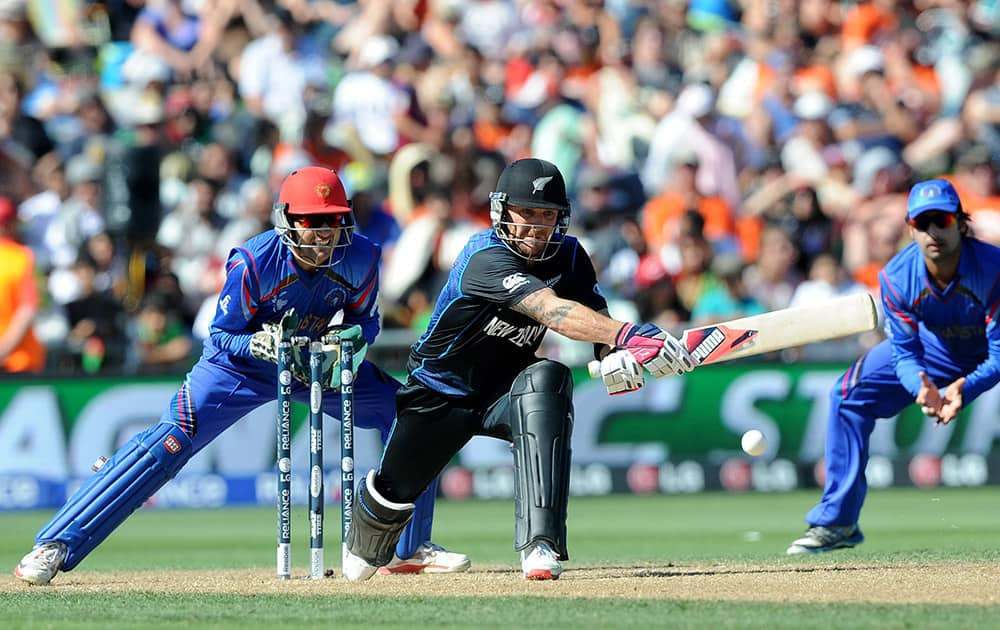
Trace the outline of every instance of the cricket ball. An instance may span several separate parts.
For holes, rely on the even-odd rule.
[[[744,452],[752,456],[758,456],[764,453],[767,448],[767,441],[763,433],[757,429],[752,429],[747,431],[742,435],[741,442],[741,446]]]

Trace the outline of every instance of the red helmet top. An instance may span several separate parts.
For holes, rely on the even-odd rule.
[[[351,210],[343,184],[335,172],[327,168],[316,166],[309,166],[294,171],[286,177],[279,190],[278,205],[283,206],[286,212],[293,215],[310,214],[349,213]]]

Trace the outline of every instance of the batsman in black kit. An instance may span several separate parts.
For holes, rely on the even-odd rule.
[[[554,164],[538,159],[523,159],[506,166],[491,197],[492,228],[472,236],[457,260],[438,299],[428,329],[410,350],[407,383],[397,394],[397,418],[378,470],[369,472],[356,497],[344,573],[351,580],[364,580],[392,559],[394,545],[414,508],[413,502],[473,435],[488,435],[513,443],[515,478],[515,550],[520,551],[523,576],[530,580],[557,579],[562,571],[560,560],[567,560],[566,524],[573,415],[571,372],[565,365],[535,356],[547,329],[595,345],[595,354],[602,359],[602,375],[611,395],[635,390],[643,385],[643,367],[657,377],[689,372],[696,363],[678,340],[654,325],[619,322],[607,316],[607,304],[598,287],[592,261],[574,237],[565,235],[571,219],[564,179]]]

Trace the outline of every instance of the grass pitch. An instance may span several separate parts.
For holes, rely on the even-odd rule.
[[[28,587],[9,575],[49,513],[0,514],[0,628],[160,627],[184,624],[194,627],[495,627],[856,628],[994,628],[1000,618],[1000,509],[1000,488],[872,491],[861,524],[869,540],[856,549],[809,557],[785,557],[784,548],[805,529],[802,517],[818,498],[818,491],[774,494],[752,493],[570,499],[569,533],[571,559],[561,580],[549,583],[526,583],[520,576],[516,554],[512,550],[512,501],[438,502],[434,541],[470,554],[474,562],[473,572],[452,576],[377,576],[362,585],[339,579],[278,581],[274,579],[275,518],[274,509],[139,511],[77,569],[58,576],[50,587]],[[293,554],[296,575],[306,575],[308,544],[305,506],[294,511]],[[339,514],[332,508],[327,515],[327,565],[339,569]]]

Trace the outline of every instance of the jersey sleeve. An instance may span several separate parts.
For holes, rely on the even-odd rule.
[[[360,324],[366,341],[369,345],[373,344],[380,330],[380,317],[378,307],[379,267],[381,255],[381,249],[378,245],[372,247],[373,254],[364,273],[361,281],[349,297],[344,309],[344,324]]]
[[[995,386],[1000,380],[1000,331],[996,319],[1000,310],[1000,275],[996,275],[985,301],[986,308],[985,329],[988,348],[988,357],[967,375],[962,394],[963,398],[963,406],[967,405],[980,395]]]
[[[460,288],[463,294],[478,297],[508,307],[518,303],[527,296],[545,287],[545,283],[528,272],[524,261],[504,248],[498,247],[490,247],[474,253],[461,273]]]
[[[243,248],[237,248],[231,252],[227,265],[227,272],[225,282],[219,297],[215,316],[209,328],[211,341],[218,347],[236,356],[251,357],[249,348],[252,335],[255,331],[250,329],[250,323],[258,308],[260,288],[252,257]]]
[[[879,278],[886,322],[885,327],[887,336],[891,341],[892,355],[897,376],[905,389],[915,398],[919,392],[921,385],[920,372],[926,370],[923,364],[923,345],[919,336],[918,320],[910,307],[910,301],[905,299],[899,288],[900,284],[892,281],[884,268],[879,274]]]

